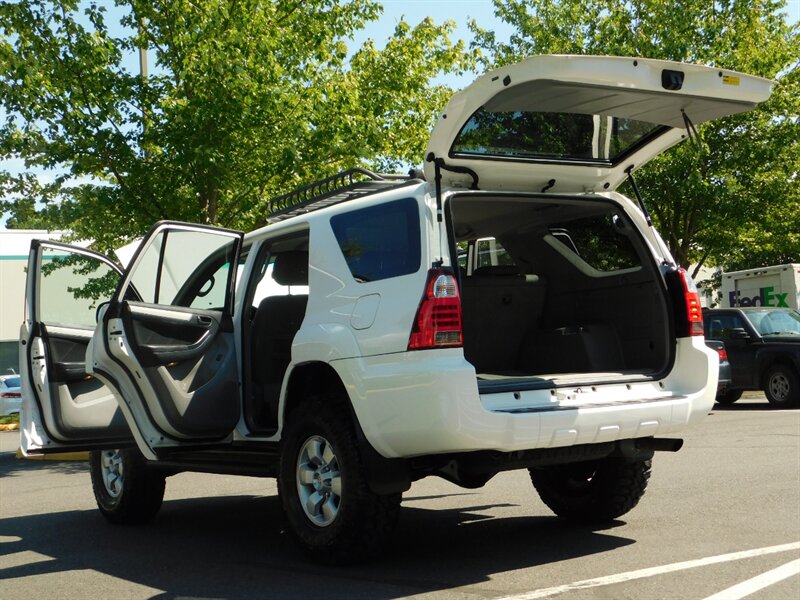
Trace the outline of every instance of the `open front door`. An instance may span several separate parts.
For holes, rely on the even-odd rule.
[[[20,360],[23,397],[21,442],[23,451],[29,455],[70,450],[114,448],[134,443],[131,433],[112,393],[103,383],[87,373],[85,367],[85,354],[94,330],[98,305],[109,299],[120,281],[122,271],[106,257],[84,249],[51,242],[34,240],[29,255],[26,294],[26,313],[20,336]]]
[[[242,234],[238,232],[182,223],[163,222],[156,225],[145,238],[133,258],[110,304],[98,324],[91,348],[93,373],[118,392],[121,407],[132,427],[140,449],[152,459],[172,448],[218,445],[227,442],[240,418],[241,406],[233,326],[233,289]]]

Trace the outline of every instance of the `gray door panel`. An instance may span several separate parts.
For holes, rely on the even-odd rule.
[[[149,382],[152,386],[162,411],[171,426],[182,435],[205,438],[217,438],[229,434],[239,420],[240,408],[238,393],[236,358],[232,331],[224,332],[220,322],[223,317],[221,311],[204,311],[182,308],[172,308],[168,311],[137,303],[125,302],[120,311],[126,331],[132,331],[132,348]]]
[[[22,436],[23,451],[31,453],[42,453],[128,445],[134,441],[113,392],[101,382],[87,373],[85,361],[87,349],[92,337],[97,306],[109,297],[121,276],[121,270],[105,257],[82,248],[35,240],[32,244],[29,259],[26,292],[26,316],[21,331],[21,360],[23,387]]]

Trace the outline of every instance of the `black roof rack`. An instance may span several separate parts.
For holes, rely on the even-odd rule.
[[[424,180],[420,172],[413,170],[407,175],[399,174],[377,174],[362,168],[353,168],[315,182],[270,200],[268,206],[269,214],[266,218],[267,222],[280,221],[300,214],[304,214],[342,202],[362,197],[376,192],[407,185]]]

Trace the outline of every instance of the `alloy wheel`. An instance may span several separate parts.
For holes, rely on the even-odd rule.
[[[309,438],[302,445],[299,452],[296,467],[296,484],[300,503],[306,515],[313,524],[324,528],[334,522],[338,513],[341,501],[342,485],[338,462],[333,446],[323,437],[317,435]]]
[[[101,469],[102,479],[106,492],[113,498],[117,498],[122,494],[124,469],[123,464],[123,458],[120,450],[105,450],[101,452]]]

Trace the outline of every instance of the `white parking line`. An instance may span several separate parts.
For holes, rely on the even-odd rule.
[[[800,558],[777,568],[740,583],[720,592],[706,598],[705,600],[739,600],[764,588],[800,573]]]
[[[537,600],[576,590],[609,585],[705,566],[771,554],[800,549],[800,542],[791,543],[737,552],[643,569],[597,578],[579,581],[549,588],[544,588],[516,595],[499,598],[496,600]]]

